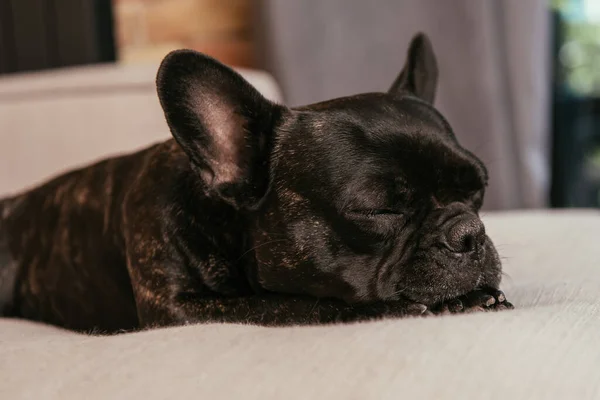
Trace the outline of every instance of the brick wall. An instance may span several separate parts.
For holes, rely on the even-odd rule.
[[[191,48],[208,54],[229,65],[255,67],[254,50],[252,36],[252,7],[256,0],[113,0],[117,38],[117,49],[119,60],[125,63],[153,61],[160,60],[170,50],[180,48]]]

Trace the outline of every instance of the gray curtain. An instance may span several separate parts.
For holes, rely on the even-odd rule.
[[[263,0],[259,12],[259,40],[263,64],[280,82],[288,105],[299,105],[360,92],[386,91],[402,67],[409,40],[418,30],[427,33],[432,40],[440,68],[440,81],[436,105],[447,118],[464,146],[479,156],[488,166],[491,178],[486,200],[486,209],[508,209],[546,206],[549,181],[549,158],[550,16],[546,0]]]

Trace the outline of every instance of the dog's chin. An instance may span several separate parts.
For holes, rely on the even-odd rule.
[[[450,270],[444,274],[438,274],[430,279],[424,280],[414,285],[409,289],[401,292],[401,296],[405,299],[414,302],[423,304],[427,306],[432,306],[464,295],[478,288],[484,282],[484,276],[483,272],[470,271],[470,273],[462,275],[458,274],[453,274]]]
[[[442,303],[449,300],[457,298],[477,289],[478,285],[476,283],[468,285],[461,285],[455,288],[447,286],[442,286],[431,291],[425,291],[422,293],[417,292],[412,295],[406,296],[407,299],[413,302],[423,304],[429,307]]]

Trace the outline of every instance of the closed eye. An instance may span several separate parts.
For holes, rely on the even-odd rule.
[[[406,219],[400,210],[388,208],[375,208],[373,209],[362,208],[358,209],[350,209],[345,212],[345,221],[350,223],[352,227],[362,234],[364,238],[370,238],[374,240],[382,240],[386,241],[392,237],[400,229],[405,225]]]

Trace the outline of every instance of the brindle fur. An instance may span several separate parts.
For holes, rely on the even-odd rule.
[[[430,106],[435,90],[435,63],[428,40],[421,35],[412,42],[407,65],[388,94],[364,94],[291,110],[267,102],[239,76],[218,62],[194,52],[174,52],[165,59],[158,75],[158,90],[167,120],[175,138],[130,155],[112,158],[63,175],[25,193],[0,201],[0,311],[6,316],[22,317],[82,331],[114,331],[212,321],[271,325],[304,324],[422,315],[428,309],[455,309],[459,297],[466,307],[507,308],[499,289],[501,265],[489,237],[476,253],[458,257],[438,245],[440,232],[456,215],[476,220],[487,176],[482,162],[459,146],[446,121]],[[382,216],[362,215],[360,208],[384,209]]]

